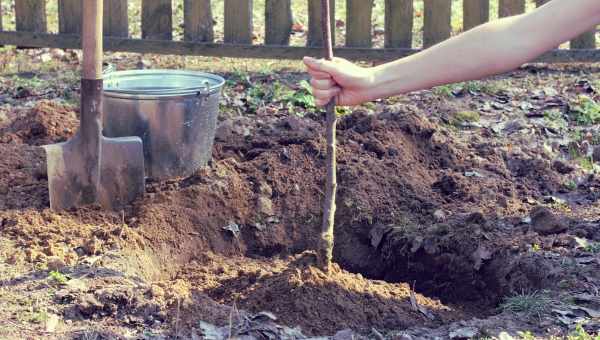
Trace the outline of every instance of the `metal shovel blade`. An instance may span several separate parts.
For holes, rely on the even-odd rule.
[[[144,164],[142,140],[138,137],[109,138],[101,137],[100,142],[100,153],[98,157],[84,151],[86,144],[78,135],[67,142],[58,144],[44,146],[47,156],[48,180],[51,210],[63,210],[98,203],[105,209],[114,210],[120,209],[142,195],[144,191]]]

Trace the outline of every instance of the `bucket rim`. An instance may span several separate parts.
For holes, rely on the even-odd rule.
[[[225,79],[218,75],[204,72],[187,70],[157,69],[148,69],[144,70],[136,70],[114,71],[104,75],[104,94],[110,97],[144,99],[159,99],[194,96],[198,97],[207,96],[220,92],[225,83]],[[201,86],[198,80],[197,86],[176,86],[167,88],[155,89],[132,89],[113,87],[110,85],[121,80],[132,80],[132,78],[140,78],[140,81],[148,80],[170,77],[179,77],[200,78],[206,80]]]

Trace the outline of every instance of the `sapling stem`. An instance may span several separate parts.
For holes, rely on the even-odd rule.
[[[337,168],[336,157],[337,152],[336,147],[336,128],[337,118],[334,98],[326,105],[326,137],[327,147],[326,166],[327,168],[325,190],[325,198],[323,204],[323,211],[321,233],[317,252],[318,254],[318,265],[323,271],[328,272],[332,262],[334,239],[334,228],[335,220],[337,180],[336,175]],[[323,40],[325,52],[325,57],[328,61],[333,59],[332,37],[330,18],[330,4],[329,0],[321,0],[322,8],[321,16],[324,38]]]

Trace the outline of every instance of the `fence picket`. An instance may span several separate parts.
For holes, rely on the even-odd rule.
[[[424,30],[423,43],[425,48],[429,47],[449,38],[451,34],[451,9],[452,1],[424,0]]]
[[[265,6],[265,45],[289,45],[292,26],[293,24],[293,17],[291,5],[291,0],[267,0]]]
[[[16,31],[39,32],[47,32],[46,7],[46,0],[15,0]]]
[[[142,0],[142,39],[165,40],[172,40],[172,5],[171,0]]]
[[[489,21],[490,11],[490,4],[489,0],[463,0],[463,30],[466,31]]]
[[[127,5],[127,0],[104,0],[104,11],[103,9],[104,17],[103,34],[107,36],[120,37],[129,37],[129,30],[128,25],[129,25]]]
[[[210,42],[214,42],[214,31],[211,4],[211,0],[184,0],[184,40],[189,41]]]
[[[573,49],[595,49],[596,47],[596,30],[594,29],[595,30],[584,33],[570,42],[570,48]]]
[[[499,17],[507,17],[516,15],[521,14],[525,12],[525,0],[499,0]]]
[[[385,48],[411,48],[412,46],[413,29],[414,21],[414,11],[413,0],[386,0],[385,5]]]
[[[82,0],[59,0],[58,5],[59,27],[59,33],[72,34],[80,34],[81,28]]]
[[[308,0],[309,26],[307,41],[307,47],[323,47],[323,31],[321,23],[321,0]],[[331,15],[332,37],[332,43],[335,47],[335,0],[330,0]]]
[[[346,12],[347,13],[346,20],[346,47],[372,47],[372,18],[373,0],[346,0],[347,7]]]
[[[224,7],[224,20],[225,24],[224,31],[224,41],[227,43],[252,44],[253,36],[253,15],[252,11],[253,7],[253,0],[225,0]]]

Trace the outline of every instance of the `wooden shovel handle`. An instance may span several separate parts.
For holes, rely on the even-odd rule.
[[[102,37],[103,26],[103,0],[83,0],[83,5],[82,18],[83,22],[82,27],[82,33],[83,65],[82,78],[87,79],[94,80],[102,78],[103,35]]]

